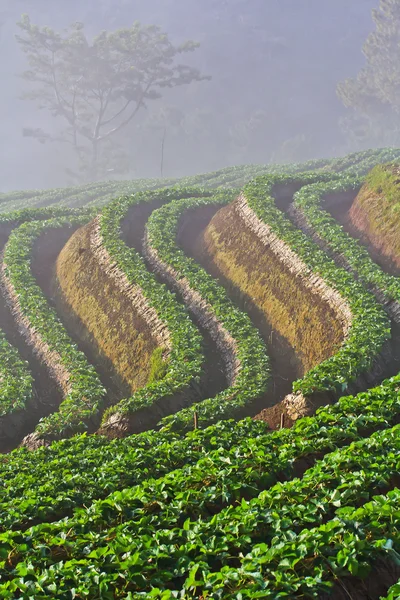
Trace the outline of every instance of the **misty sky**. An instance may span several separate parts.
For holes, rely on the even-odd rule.
[[[138,117],[130,135],[129,151],[132,159],[131,177],[159,176],[160,149],[159,110],[166,107],[180,118],[168,124],[165,151],[165,176],[178,176],[217,169],[231,164],[297,160],[342,154],[350,150],[340,131],[338,121],[344,110],[335,93],[337,82],[355,74],[364,63],[361,47],[372,27],[371,10],[379,5],[377,0],[68,0],[0,0],[0,38],[1,108],[0,190],[30,187],[45,187],[68,184],[63,168],[68,159],[62,148],[38,143],[22,136],[23,127],[57,128],[57,122],[45,113],[38,111],[33,104],[19,99],[25,84],[18,76],[25,68],[25,58],[20,51],[14,37],[17,32],[16,22],[22,13],[28,13],[34,23],[60,29],[75,21],[83,21],[89,34],[131,25],[134,20],[163,27],[175,42],[191,39],[201,42],[201,48],[189,59],[213,80],[177,89]]]

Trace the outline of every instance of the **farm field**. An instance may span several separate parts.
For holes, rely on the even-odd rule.
[[[399,180],[400,150],[384,147],[334,159],[284,165],[244,165],[177,180],[110,181],[63,189],[2,192],[0,200],[0,599],[61,599],[275,599],[394,600],[400,598],[400,287]]]

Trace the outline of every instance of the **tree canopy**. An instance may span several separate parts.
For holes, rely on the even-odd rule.
[[[17,40],[28,59],[30,69],[24,72],[23,78],[32,84],[32,89],[25,94],[25,98],[36,101],[40,109],[49,111],[53,117],[63,120],[65,127],[58,136],[51,135],[40,129],[25,128],[24,135],[33,136],[43,143],[49,140],[71,144],[77,156],[79,172],[89,179],[101,178],[108,170],[122,170],[125,163],[121,155],[123,134],[142,108],[146,108],[147,104],[162,97],[163,90],[206,79],[198,69],[178,62],[178,56],[195,50],[199,44],[189,41],[177,46],[172,43],[166,33],[156,26],[144,26],[136,22],[129,28],[119,29],[112,32],[102,31],[92,41],[87,38],[83,23],[75,23],[60,34],[49,27],[42,27],[32,24],[28,15],[24,15],[18,25],[21,30]]]
[[[360,143],[364,140],[366,145],[371,145],[376,139],[381,143],[396,144],[400,143],[400,0],[380,0],[380,7],[373,11],[373,20],[375,24],[375,30],[368,37],[363,47],[366,63],[356,77],[348,79],[338,85],[337,92],[340,99],[351,111],[345,122],[349,130]]]

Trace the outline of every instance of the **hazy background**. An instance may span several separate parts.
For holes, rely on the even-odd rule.
[[[134,20],[162,26],[176,43],[189,39],[200,41],[202,47],[184,59],[212,76],[211,80],[176,89],[147,111],[141,112],[130,131],[131,177],[151,177],[160,175],[160,148],[165,124],[166,128],[164,176],[172,177],[212,170],[229,165],[244,163],[286,162],[342,154],[356,149],[341,132],[338,121],[346,111],[336,95],[337,82],[356,74],[364,63],[362,45],[373,27],[370,11],[378,6],[378,0],[67,0],[0,0],[0,73],[1,81],[0,104],[0,190],[29,187],[46,187],[68,184],[63,165],[68,160],[61,149],[22,136],[22,127],[56,127],[56,121],[19,97],[26,84],[17,76],[26,67],[25,58],[15,42],[16,24],[22,13],[28,13],[33,23],[61,29],[75,21],[83,21],[88,31],[96,35],[101,29],[110,30],[131,25]]]

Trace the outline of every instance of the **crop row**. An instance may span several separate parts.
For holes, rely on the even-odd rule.
[[[25,526],[31,521],[52,519],[70,512],[74,505],[87,505],[95,499],[113,491],[136,484],[147,478],[158,477],[185,464],[193,464],[213,448],[226,450],[241,445],[245,448],[247,439],[254,438],[257,445],[259,439],[266,461],[269,453],[277,454],[282,452],[287,459],[309,455],[320,452],[322,448],[333,448],[342,444],[346,440],[356,439],[366,431],[383,427],[394,420],[400,411],[400,406],[397,392],[400,382],[400,375],[385,382],[380,386],[356,397],[342,397],[338,403],[319,410],[314,417],[300,420],[289,430],[284,429],[266,434],[266,426],[247,420],[241,422],[223,421],[206,429],[190,432],[183,438],[167,429],[142,433],[135,437],[109,442],[103,438],[82,436],[60,442],[31,453],[21,449],[4,458],[0,468],[0,480],[4,491],[0,511],[3,527]],[[85,476],[80,475],[85,465]]]
[[[259,165],[245,165],[229,167],[212,172],[181,178],[176,184],[189,186],[198,185],[206,188],[231,187],[242,187],[253,178],[265,175],[284,174],[288,175],[310,171],[318,171],[332,173],[350,170],[361,173],[365,173],[376,164],[397,159],[400,155],[400,150],[388,148],[382,148],[352,153],[343,158],[323,159],[315,159],[300,163]]]
[[[187,257],[176,241],[180,220],[184,212],[188,211],[188,215],[197,208],[209,205],[223,205],[233,200],[232,191],[220,192],[208,198],[187,198],[174,201],[153,212],[148,221],[145,235],[147,252],[155,266],[168,277],[185,299],[185,301],[210,330],[211,335],[219,346],[228,368],[230,386],[214,397],[203,401],[195,406],[201,426],[238,414],[252,401],[266,392],[270,372],[266,348],[259,334],[252,324],[248,316],[235,306],[222,286],[191,258]],[[180,431],[185,431],[192,426],[193,408],[180,411],[164,419],[162,423]]]
[[[8,225],[11,227],[16,227],[26,222],[30,222],[38,220],[48,220],[54,218],[69,217],[77,217],[87,215],[88,219],[92,216],[94,217],[96,213],[96,209],[90,209],[78,210],[73,208],[53,206],[48,207],[36,208],[24,208],[2,214],[0,214],[0,225]]]
[[[33,378],[27,362],[22,359],[19,353],[8,341],[4,333],[0,329],[0,417],[22,410],[26,407],[26,403],[33,398],[34,394],[33,385]]]
[[[45,190],[38,192],[34,195],[30,194],[28,198],[18,197],[14,198],[12,194],[9,201],[3,203],[0,207],[2,213],[24,209],[36,209],[50,206],[59,207],[67,207],[82,206],[91,202],[95,202],[97,198],[100,198],[109,193],[117,192],[120,188],[125,189],[127,182],[121,182],[107,181],[105,182],[96,182],[80,186],[64,188],[56,188]]]
[[[175,186],[184,187],[201,186],[207,189],[241,187],[252,179],[263,175],[284,174],[292,174],[308,171],[328,172],[332,173],[339,172],[360,176],[365,174],[376,164],[395,160],[399,158],[400,153],[399,149],[384,148],[353,153],[342,158],[311,160],[303,163],[259,165],[245,165],[220,169],[216,171],[178,179],[138,179],[119,181],[109,181],[98,183],[92,183],[80,186],[47,190],[25,190],[0,194],[1,212],[7,212],[25,208],[31,208],[50,205],[71,206],[102,206],[115,198],[124,194]]]
[[[56,189],[43,190],[36,195],[25,198],[11,198],[8,202],[3,202],[0,206],[0,212],[4,214],[22,209],[31,209],[48,206],[60,200],[73,194],[73,188],[54,188]]]
[[[77,348],[66,332],[56,313],[48,304],[44,294],[37,284],[30,267],[32,249],[35,242],[42,233],[50,228],[56,228],[81,225],[89,220],[87,216],[67,217],[46,221],[35,221],[25,223],[11,233],[5,248],[2,271],[3,284],[7,291],[7,295],[20,327],[26,338],[35,348],[53,371],[65,397],[57,412],[42,420],[36,428],[36,436],[48,439],[52,439],[85,430],[88,423],[98,412],[104,397],[104,390],[93,367],[87,363],[86,357]]]
[[[0,396],[1,400],[0,411],[0,417],[25,409],[26,403],[34,397],[33,382],[33,377],[30,371],[28,363],[21,358],[17,349],[9,343],[4,333],[0,329]],[[75,212],[70,210],[49,209],[41,210],[24,210],[23,212],[11,213],[5,217],[0,215],[0,223],[11,223],[16,227],[26,220],[42,218],[47,218],[55,214],[63,215]]]
[[[349,384],[362,374],[368,372],[380,354],[386,341],[390,338],[390,323],[382,308],[377,304],[373,296],[344,269],[340,268],[310,239],[301,231],[295,227],[282,211],[276,206],[273,196],[273,191],[276,186],[291,183],[302,185],[315,181],[316,173],[296,176],[268,176],[257,179],[244,188],[244,198],[247,205],[260,222],[266,225],[266,231],[271,231],[297,255],[311,272],[321,277],[349,303],[352,315],[351,327],[343,344],[336,354],[312,369],[300,380],[293,383],[293,390],[307,396],[318,390],[329,390],[339,393],[344,393]]]
[[[365,174],[376,165],[399,159],[400,155],[400,149],[392,148],[381,148],[379,149],[373,149],[362,151],[354,152],[344,156],[335,158],[328,161],[325,167],[322,167],[322,172],[340,173],[352,176],[361,176]],[[277,174],[284,174],[283,170]],[[286,174],[293,174],[293,171]]]
[[[195,463],[212,450],[229,450],[244,440],[265,435],[269,427],[264,422],[248,419],[238,422],[222,421],[205,429],[193,430],[183,437],[172,432],[151,430],[126,438],[110,440],[103,436],[90,436],[83,434],[42,447],[32,452],[20,447],[11,454],[3,456],[0,465],[0,478],[2,489],[0,508],[1,531],[10,528],[24,529],[33,522],[55,520],[72,513],[73,508],[86,505],[115,491],[130,487],[150,478],[158,478],[178,468]]]
[[[357,508],[357,499],[352,497],[355,506],[343,504],[336,512],[336,516],[325,524],[311,528],[309,522],[304,523],[304,529],[297,532],[290,529],[291,523],[280,521],[277,512],[273,515],[278,521],[277,535],[270,546],[260,540],[241,561],[241,567],[237,568],[228,564],[219,570],[207,573],[203,558],[199,555],[199,565],[192,563],[192,569],[179,592],[184,598],[198,598],[198,590],[202,591],[204,597],[226,600],[233,598],[251,599],[262,598],[273,600],[277,598],[324,598],[334,587],[347,594],[347,579],[358,589],[361,580],[376,567],[382,570],[383,566],[394,571],[398,565],[400,545],[400,515],[399,511],[400,491],[397,487],[386,495],[375,496],[362,507]],[[159,589],[149,597],[166,599],[177,597],[176,592],[168,590],[164,593]],[[283,531],[279,530],[279,525],[283,525]],[[130,597],[140,598],[139,594]],[[340,499],[336,505],[340,507]]]
[[[45,190],[38,194],[27,199],[12,200],[0,205],[1,213],[4,214],[8,212],[23,209],[34,209],[43,208],[51,206],[64,207],[72,206],[76,204],[84,205],[94,199],[107,193],[109,189],[111,192],[116,188],[113,182],[105,182],[100,184],[96,183],[84,186],[65,188],[58,188]]]
[[[43,190],[19,190],[15,191],[9,192],[4,192],[0,193],[0,203],[9,202],[28,199],[39,194],[43,193]]]
[[[202,341],[197,329],[191,320],[187,311],[182,304],[178,303],[173,295],[164,284],[159,283],[154,275],[147,268],[144,258],[134,249],[127,246],[121,238],[121,222],[127,214],[130,207],[146,202],[158,200],[166,203],[177,197],[184,197],[193,191],[182,189],[178,191],[170,189],[153,192],[143,192],[116,200],[104,209],[99,220],[99,232],[102,246],[108,254],[110,261],[127,280],[129,286],[139,286],[150,307],[155,310],[159,318],[167,327],[171,337],[171,350],[168,357],[167,370],[162,380],[151,383],[136,392],[132,397],[124,399],[105,412],[103,419],[105,426],[112,414],[133,416],[140,410],[158,406],[163,415],[168,408],[167,399],[179,393],[189,390],[199,382],[203,362]],[[163,398],[165,406],[163,410]]]
[[[128,591],[147,590],[160,585],[164,588],[191,578],[192,567],[200,563],[202,577],[197,586],[207,590],[207,580],[218,581],[218,573],[222,567],[239,572],[249,564],[245,552],[264,570],[282,548],[282,542],[299,534],[305,526],[314,527],[333,518],[337,508],[365,502],[377,491],[390,486],[400,467],[400,425],[375,433],[370,438],[356,441],[327,455],[304,474],[303,478],[279,483],[249,501],[260,489],[274,482],[277,473],[288,468],[292,457],[288,440],[280,449],[280,456],[273,447],[271,453],[264,452],[264,438],[249,441],[244,453],[241,448],[228,454],[215,451],[200,461],[195,466],[170,473],[158,481],[150,480],[138,487],[115,493],[85,509],[76,511],[73,517],[56,523],[36,526],[26,532],[7,532],[0,535],[1,556],[15,558],[2,562],[2,580],[13,579],[14,589],[23,589],[25,576],[39,598],[41,589],[50,591],[52,586],[65,593],[65,580],[80,593],[85,590],[91,598],[99,581],[110,598],[122,597]],[[304,585],[303,578],[289,570],[292,585]],[[314,584],[320,592],[326,584],[316,577]],[[257,544],[263,542],[263,554],[257,554]],[[189,593],[190,586],[186,581],[183,589]],[[338,439],[343,441],[345,433],[342,429]],[[277,591],[282,580],[276,577]],[[236,504],[220,510],[222,506],[229,503]],[[10,585],[5,583],[2,592]],[[352,574],[357,574],[354,564]]]
[[[360,161],[353,163],[351,161],[351,156],[345,157],[344,162],[345,162],[347,157],[348,165],[344,170],[347,175],[351,175],[356,177],[364,176],[374,167],[378,164],[381,164],[400,160],[400,149],[396,148],[384,148],[374,151],[365,151],[358,155],[363,155]]]
[[[296,193],[294,197],[294,216],[300,224],[304,217],[306,222],[305,227],[311,234],[316,234],[326,247],[359,277],[359,279],[373,291],[377,292],[378,299],[382,301],[389,313],[396,321],[400,321],[400,283],[399,279],[384,272],[371,258],[366,248],[344,231],[342,227],[323,207],[324,200],[327,195],[343,192],[357,191],[360,187],[363,180],[343,177],[338,180],[306,186]]]

